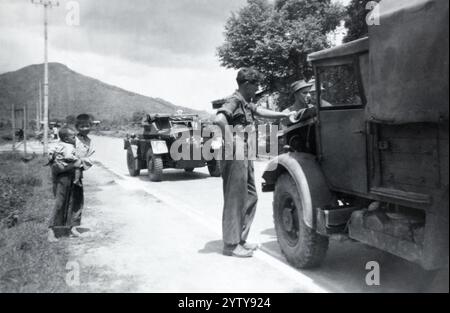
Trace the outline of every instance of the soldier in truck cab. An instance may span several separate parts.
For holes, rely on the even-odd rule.
[[[294,97],[294,103],[288,109],[291,111],[297,111],[297,112],[303,109],[305,109],[309,107],[311,102],[311,96],[310,92],[311,88],[313,85],[303,80],[300,80],[295,82],[291,84],[290,89],[291,89],[291,93]]]
[[[301,120],[309,118],[315,115],[315,110],[308,110],[315,107],[311,104],[311,96],[310,91],[313,85],[310,83],[303,80],[299,80],[291,84],[290,88],[291,90],[291,94],[294,98],[294,103],[289,107],[282,112],[296,112],[291,117],[287,126],[291,124],[296,123]]]

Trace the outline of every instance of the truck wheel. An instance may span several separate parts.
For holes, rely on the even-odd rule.
[[[214,177],[220,177],[221,175],[222,170],[221,168],[221,164],[219,160],[214,160],[208,163],[208,170],[211,176]]]
[[[130,176],[134,177],[139,175],[140,174],[139,161],[138,157],[134,155],[132,150],[131,147],[128,147],[127,150],[127,165]]]
[[[328,247],[328,237],[320,235],[314,230],[308,227],[303,220],[303,212],[301,200],[301,195],[294,181],[290,175],[286,173],[280,176],[277,181],[275,187],[273,207],[275,227],[279,245],[288,262],[297,268],[311,268],[319,266],[325,257]]]
[[[157,156],[153,155],[148,158],[148,175],[150,180],[156,182],[157,182],[161,181],[162,177],[163,167],[163,162],[161,156]]]
[[[185,168],[184,170],[187,172],[193,172],[194,170],[194,168]]]

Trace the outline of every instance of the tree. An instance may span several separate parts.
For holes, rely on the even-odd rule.
[[[368,32],[368,26],[366,20],[367,15],[371,12],[367,8],[367,4],[374,1],[374,0],[352,0],[346,9],[346,13],[345,24],[348,29],[347,35],[344,39],[344,42],[348,42],[367,36]],[[375,0],[376,3],[381,1],[379,0]]]
[[[331,46],[327,39],[327,33],[335,29],[343,18],[344,8],[339,4],[334,4],[329,0],[277,0],[272,4],[266,0],[248,0],[246,6],[236,13],[232,13],[225,26],[225,43],[218,48],[218,56],[222,65],[228,68],[254,67],[266,76],[264,84],[268,90],[286,92],[285,88],[292,82],[299,79],[309,79],[313,74],[310,66],[307,61],[308,54]]]

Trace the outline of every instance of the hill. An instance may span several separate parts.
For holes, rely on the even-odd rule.
[[[70,115],[76,115],[83,112],[91,114],[97,119],[102,120],[117,121],[131,118],[134,112],[143,111],[150,113],[174,113],[178,110],[183,110],[184,113],[197,114],[203,117],[209,116],[206,112],[194,110],[185,107],[177,106],[162,99],[149,97],[131,92],[78,73],[59,63],[49,63],[49,119],[64,119]],[[30,120],[36,116],[36,103],[38,99],[38,82],[43,78],[43,64],[37,64],[28,66],[13,72],[4,73],[0,75],[0,121],[6,122],[10,118],[11,102],[18,107],[27,104]]]

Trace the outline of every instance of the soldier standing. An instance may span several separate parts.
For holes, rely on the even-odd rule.
[[[224,200],[222,223],[223,239],[224,245],[223,254],[228,256],[243,257],[251,257],[258,246],[246,242],[255,213],[257,201],[257,194],[255,182],[253,161],[246,156],[239,161],[234,153],[232,160],[222,160],[223,167],[222,172]],[[287,112],[277,112],[258,107],[251,102],[259,86],[261,79],[261,74],[252,68],[242,68],[238,73],[237,78],[238,90],[226,100],[222,107],[218,110],[215,122],[221,129],[225,138],[234,138],[230,146],[237,146],[236,141],[240,140],[236,133],[243,130],[254,123],[254,115],[271,119],[287,118],[293,113]],[[235,132],[233,135],[231,125]],[[224,141],[226,145],[231,143]]]

